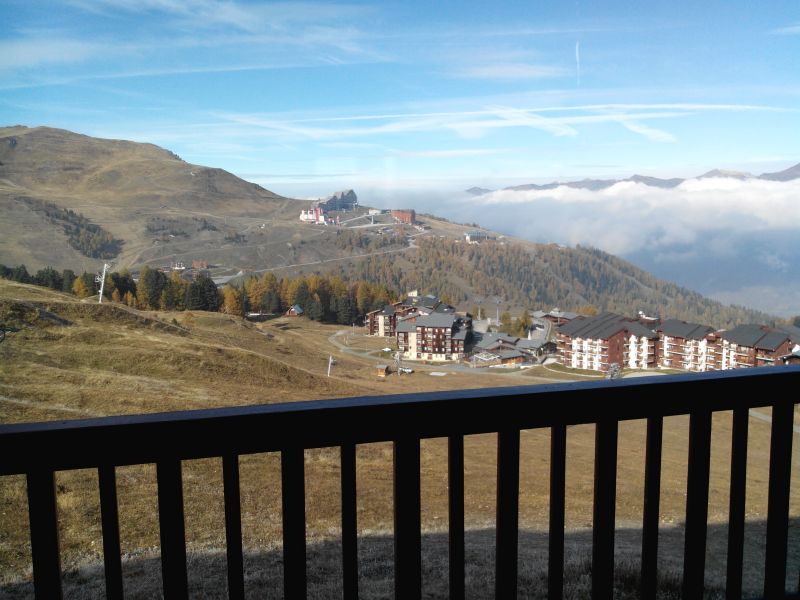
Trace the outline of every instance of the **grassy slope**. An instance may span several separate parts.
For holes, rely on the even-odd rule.
[[[23,263],[32,271],[50,264],[58,269],[97,271],[102,261],[87,258],[68,246],[63,232],[19,201],[20,197],[38,198],[80,212],[125,242],[114,268],[204,259],[226,268],[218,274],[274,268],[279,276],[336,269],[357,270],[364,260],[337,246],[335,229],[301,224],[296,217],[303,202],[281,197],[219,169],[188,164],[166,150],[150,144],[92,138],[57,129],[0,128],[0,263],[11,265]],[[425,273],[431,262],[412,248],[382,257],[410,273],[411,287],[435,293],[453,288],[470,309],[476,297],[503,296],[515,313],[524,307],[575,309],[587,305],[634,314],[638,309],[723,326],[746,321],[764,321],[768,316],[737,309],[733,318],[715,319],[721,305],[653,277],[622,260],[600,252],[507,239],[503,242],[530,255],[526,260],[498,274],[486,266],[455,260],[434,273],[441,281],[434,285]],[[423,238],[461,239],[466,227],[426,216],[422,219],[432,227]],[[155,218],[187,231],[187,236],[161,239],[145,229]],[[245,243],[225,242],[226,236],[243,234]],[[205,220],[217,230],[199,230],[199,219]]]
[[[385,345],[385,341],[354,336],[352,345],[366,354],[345,354],[326,341],[338,328],[310,324],[302,319],[282,319],[253,326],[219,314],[145,314],[108,305],[99,306],[42,289],[0,280],[0,322],[20,328],[0,345],[0,421],[5,422],[55,419],[337,396],[538,382],[536,378],[504,375],[428,377],[422,370],[407,378],[376,379],[371,373],[377,357],[368,353]],[[224,544],[221,468],[219,459],[184,463],[187,538],[200,566],[192,570],[193,584],[214,598],[220,595],[223,565],[219,553]],[[275,553],[280,535],[280,457],[273,454],[241,457],[244,544],[249,553],[248,572],[255,585],[274,586],[275,571],[265,574],[263,566],[280,564]],[[158,567],[151,560],[159,544],[154,467],[146,465],[118,469],[122,541],[128,587],[146,598],[158,582]],[[385,563],[392,557],[381,537],[392,528],[391,445],[377,444],[358,447],[359,529],[378,549],[362,554],[362,565],[379,591],[387,576]],[[56,474],[65,569],[72,570],[101,558],[96,473],[80,471]],[[492,583],[477,564],[486,551],[494,514],[496,436],[486,435],[466,439],[466,519],[471,530],[469,547],[477,565],[470,576],[478,590]],[[338,454],[332,450],[306,451],[308,535],[314,545],[312,569],[335,570],[335,548],[326,550],[325,540],[336,539],[339,519]],[[661,521],[671,542],[662,544],[662,567],[680,568],[681,534],[671,527],[683,521],[688,419],[680,417],[665,420]],[[533,431],[522,433],[520,523],[539,544],[522,552],[531,570],[544,542],[534,532],[546,530],[548,505],[549,432]],[[593,427],[571,427],[568,436],[567,499],[568,555],[581,558],[586,552],[585,528],[591,524]],[[632,529],[620,539],[620,555],[635,554],[641,508],[645,424],[634,422],[621,424],[617,511],[618,526]],[[30,565],[23,477],[0,480],[0,565],[0,582],[23,579]],[[446,440],[425,440],[422,445],[421,472],[426,550],[435,554],[447,522]],[[762,421],[752,420],[748,461],[748,519],[757,522],[765,517],[769,427]],[[715,524],[726,519],[730,416],[715,416],[709,518]],[[763,529],[756,525],[748,529],[746,581],[757,588]],[[709,563],[714,582],[724,566],[724,528],[713,527]],[[337,357],[333,379],[324,378],[329,353]],[[69,578],[84,590],[90,589],[76,570]],[[10,594],[24,594],[26,588],[13,585],[3,588]],[[798,495],[792,495],[792,515],[798,515]],[[793,561],[798,562],[796,538],[792,538]],[[800,483],[795,473],[791,489]]]

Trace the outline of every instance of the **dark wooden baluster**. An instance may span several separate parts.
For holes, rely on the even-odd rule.
[[[615,518],[618,425],[617,420],[600,420],[596,425],[593,522],[592,583],[592,598],[596,600],[611,599],[613,595]]]
[[[451,600],[463,600],[465,593],[464,515],[464,436],[457,435],[448,437],[448,494],[449,516],[449,592]]]
[[[234,454],[223,455],[223,475],[227,565],[228,592],[230,600],[242,600],[244,596],[243,562],[241,516],[241,504],[239,466],[239,456]]]
[[[566,440],[566,425],[554,425],[551,430],[550,482],[548,580],[548,600],[559,600],[563,597],[564,553],[565,499]]]
[[[663,424],[663,416],[647,418],[647,429],[643,513],[643,527],[641,569],[641,598],[654,598],[656,594],[659,526],[660,514],[660,494]]]
[[[39,600],[62,599],[58,527],[54,472],[49,470],[28,472],[27,477],[27,485],[35,597]]]
[[[417,437],[394,441],[394,517],[395,561],[395,599],[400,600],[412,600],[421,598],[421,528],[420,505],[420,441]]]
[[[357,537],[357,499],[356,476],[356,453],[354,444],[345,444],[340,448],[341,471],[342,552],[343,598],[347,600],[358,598],[358,560]]]
[[[746,407],[733,411],[733,419],[729,508],[726,594],[727,600],[741,600],[742,594],[742,577],[745,513],[747,453],[749,418],[749,411]]]
[[[765,569],[764,598],[782,598],[785,594],[785,586],[788,536],[788,519],[794,408],[791,399],[774,403],[772,410],[772,422],[770,452],[769,485]]]
[[[497,471],[496,532],[495,598],[500,599],[515,599],[517,595],[518,555],[518,527],[520,430],[506,430],[498,433]]]
[[[165,598],[188,598],[188,587],[186,561],[185,527],[182,482],[181,462],[177,459],[169,459],[157,462],[157,479],[163,589]]]
[[[284,555],[284,597],[292,600],[306,598],[306,541],[305,518],[304,463],[304,450],[300,448],[292,448],[281,451],[282,468],[283,551]]]
[[[707,411],[699,411],[691,414],[690,419],[685,537],[683,580],[683,600],[695,599],[700,600],[703,598],[707,528],[711,430],[711,413]]]
[[[108,600],[121,600],[123,596],[123,587],[121,565],[121,554],[119,528],[118,505],[115,469],[114,465],[105,465],[98,468],[104,559],[104,563],[106,586],[106,596]]]

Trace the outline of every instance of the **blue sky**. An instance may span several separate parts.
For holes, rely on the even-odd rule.
[[[0,124],[50,125],[96,136],[151,142],[166,147],[191,162],[224,168],[280,193],[302,197],[326,194],[343,186],[358,189],[462,189],[473,184],[493,187],[560,178],[626,176],[635,172],[667,176],[692,176],[715,167],[762,171],[778,170],[800,161],[800,4],[796,0],[761,2],[444,2],[225,2],[213,0],[4,0],[0,9]]]

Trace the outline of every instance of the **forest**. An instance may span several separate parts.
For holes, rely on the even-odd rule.
[[[305,317],[321,322],[345,324],[362,324],[366,313],[396,300],[399,296],[385,287],[360,280],[347,280],[335,275],[329,276],[313,275],[279,279],[270,271],[260,277],[249,276],[237,285],[227,285],[220,290],[209,277],[199,277],[192,281],[186,281],[176,271],[168,274],[146,266],[138,273],[138,281],[127,271],[107,273],[103,293],[108,299],[141,310],[157,310],[170,311],[197,310],[218,311],[242,317],[252,312],[279,316],[295,304],[303,308]],[[14,268],[0,265],[0,277],[73,294],[83,299],[98,293],[99,284],[94,273],[76,274],[73,270],[56,271],[48,266],[31,275],[23,264]]]
[[[772,323],[775,317],[745,307],[724,305],[678,285],[659,279],[623,260],[594,248],[579,246],[572,248],[551,244],[529,246],[503,241],[489,241],[476,246],[456,239],[420,238],[417,251],[404,253],[403,258],[370,257],[348,268],[347,276],[380,284],[392,290],[420,289],[437,295],[452,304],[477,303],[493,309],[498,298],[503,306],[513,310],[526,308],[561,309],[589,313],[611,311],[634,316],[641,310],[651,316],[680,319],[724,329],[747,322]]]
[[[313,274],[279,279],[270,271],[259,277],[251,275],[219,291],[208,277],[187,282],[177,273],[166,274],[144,266],[135,282],[129,272],[108,274],[104,291],[109,298],[143,310],[218,310],[243,317],[248,312],[281,314],[297,303],[308,318],[322,322],[346,324],[363,322],[366,313],[394,301],[412,288],[437,295],[446,303],[485,313],[500,304],[508,315],[524,314],[529,309],[557,307],[590,315],[607,310],[634,317],[640,310],[650,316],[681,319],[722,329],[745,323],[777,324],[772,316],[740,306],[728,306],[671,283],[656,278],[629,263],[594,248],[582,247],[570,248],[554,245],[527,246],[499,241],[473,245],[451,239],[420,238],[417,248],[400,256],[372,256],[329,274]],[[47,267],[30,276],[24,266],[11,268],[0,265],[0,277],[51,287],[84,297],[97,293],[94,274],[58,273]],[[361,248],[363,244],[376,244],[356,232],[341,236],[341,247]],[[503,330],[514,331],[517,323],[504,314]],[[391,236],[377,243],[392,243]]]
[[[115,239],[112,234],[96,224],[91,223],[84,215],[48,202],[31,198],[20,198],[24,203],[35,212],[42,214],[48,222],[61,227],[71,246],[82,254],[88,257],[106,259],[115,257],[120,253],[123,241],[119,239]]]

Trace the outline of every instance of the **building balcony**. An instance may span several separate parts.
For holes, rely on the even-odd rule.
[[[189,597],[182,463],[212,457],[220,460],[227,561],[218,575],[229,587],[229,597],[242,598],[245,583],[239,457],[256,453],[279,452],[282,531],[278,539],[264,542],[280,546],[284,598],[306,598],[310,579],[306,551],[306,449],[339,447],[341,482],[341,570],[335,576],[343,598],[356,598],[360,584],[356,474],[357,445],[378,442],[393,443],[394,597],[402,600],[422,597],[420,440],[447,437],[449,450],[443,469],[447,471],[450,597],[465,596],[464,438],[474,434],[496,433],[496,510],[480,517],[496,523],[494,565],[495,598],[517,598],[519,549],[528,540],[519,534],[521,430],[545,430],[552,436],[549,553],[562,558],[550,563],[550,586],[564,581],[565,534],[567,425],[595,424],[592,555],[586,574],[595,598],[612,598],[614,590],[615,520],[619,426],[624,421],[648,419],[645,461],[641,597],[656,597],[662,430],[665,416],[689,415],[689,472],[686,488],[682,578],[686,597],[702,597],[708,525],[708,499],[713,414],[734,410],[734,419],[747,417],[749,408],[771,407],[765,558],[761,565],[747,565],[763,583],[764,598],[786,598],[787,567],[792,583],[798,579],[787,550],[794,409],[800,398],[780,392],[800,387],[800,366],[620,380],[383,396],[15,425],[0,425],[0,477],[26,476],[29,515],[31,545],[15,551],[31,553],[35,598],[57,599],[63,596],[56,473],[88,468],[98,471],[100,509],[95,526],[102,529],[106,595],[117,598],[123,595],[120,517],[130,516],[118,510],[116,471],[121,466],[156,463],[162,592],[168,599]],[[741,484],[731,485],[729,538],[736,541],[727,562],[728,582],[742,581],[745,516],[745,470],[748,440],[747,429],[733,427],[732,470]],[[551,586],[550,597],[561,597],[564,589]]]

